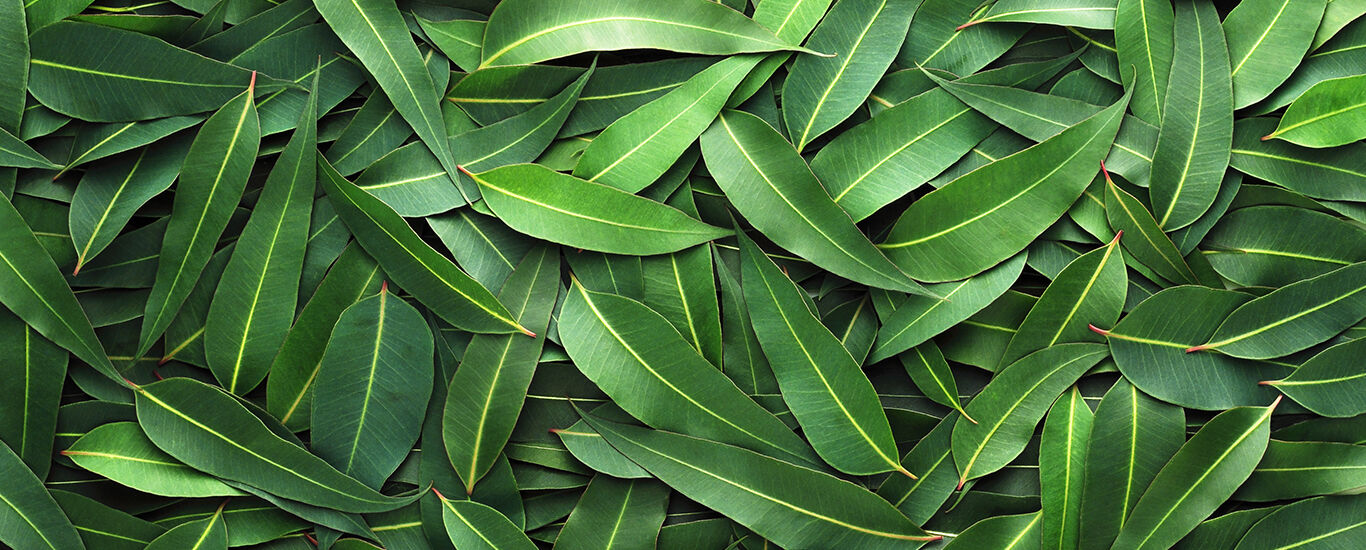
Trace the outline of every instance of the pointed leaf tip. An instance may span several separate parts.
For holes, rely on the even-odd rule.
[[[252,71],[250,79],[248,91],[254,94],[254,91],[257,79],[257,71]]]
[[[1203,351],[1209,349],[1208,345],[1203,344],[1187,348],[1184,352],[1189,353],[1200,351]]]
[[[1105,330],[1098,327],[1092,324],[1088,324],[1088,328],[1092,331],[1100,335],[1108,337],[1110,335],[1110,331]]]
[[[431,490],[440,500],[444,501],[448,500],[434,485]]]
[[[918,477],[910,472],[902,466],[898,465],[896,471],[908,477],[913,480],[919,479]]]
[[[1112,240],[1110,244],[1110,245],[1114,245],[1120,242],[1120,240],[1123,234],[1123,230],[1118,230],[1120,231],[1117,231],[1115,236]]]
[[[383,281],[382,282],[381,288],[380,290],[380,294],[387,294],[388,290],[388,284],[387,280]]]

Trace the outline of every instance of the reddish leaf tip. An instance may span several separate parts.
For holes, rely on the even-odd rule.
[[[1115,236],[1111,242],[1110,244],[1113,245],[1119,243],[1121,238],[1123,234],[1123,230],[1118,230],[1120,231],[1117,231]]]
[[[1276,386],[1281,380],[1264,380],[1258,382],[1259,385],[1270,386]]]
[[[444,501],[449,499],[446,498],[438,489],[433,486],[431,490],[439,499]]]
[[[382,281],[382,285],[380,290],[380,294],[386,294],[388,291],[388,284],[387,280],[383,280],[385,281]]]
[[[157,365],[158,366],[164,365],[166,363],[172,360],[174,356],[173,355],[169,355],[163,357],[158,360]]]
[[[254,89],[256,84],[257,76],[257,71],[252,71],[248,91],[254,94]]]
[[[133,382],[129,378],[123,377],[124,382],[129,386],[136,391],[140,391],[141,389],[139,385]]]
[[[1206,345],[1202,344],[1188,348],[1184,352],[1189,353],[1200,351],[1204,351],[1210,348]]]
[[[1269,410],[1273,410],[1281,403],[1284,398],[1284,395],[1278,395],[1273,402],[1268,408]]]
[[[466,175],[472,177],[475,175],[472,173],[462,165],[457,165],[457,170]]]
[[[970,21],[956,27],[955,30],[957,32],[969,27],[975,25],[981,21]]]
[[[59,451],[59,454],[63,456],[70,456],[68,450],[61,450],[63,451]]]
[[[964,478],[960,478],[960,479],[955,489],[957,491],[961,491],[966,481],[966,480],[965,476]]]
[[[154,369],[151,373],[156,377],[158,381],[165,380],[165,379],[158,371]]]
[[[519,330],[525,335],[533,338],[537,337],[537,334],[524,327],[518,326]]]
[[[1088,324],[1088,328],[1092,331],[1103,336],[1109,337],[1110,331],[1105,330],[1098,327],[1092,324]]]
[[[1273,134],[1269,134],[1260,138],[1260,141],[1266,141],[1274,138],[1276,136]]]

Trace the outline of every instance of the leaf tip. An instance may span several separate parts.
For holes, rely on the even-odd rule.
[[[143,389],[139,385],[133,382],[129,379],[123,376],[123,381],[131,388],[135,391],[140,391]]]
[[[960,25],[955,28],[955,32],[961,31],[966,28],[973,26],[981,22],[978,20],[976,21],[970,21],[961,25]]]
[[[971,417],[966,413],[965,409],[960,408],[959,411],[962,416],[971,423],[975,425],[979,422]]]
[[[1259,385],[1276,387],[1283,380],[1265,380],[1257,382]]]
[[[249,94],[254,95],[257,78],[257,71],[252,71],[249,84],[248,90]]]
[[[1088,324],[1088,328],[1092,331],[1103,336],[1109,337],[1110,331],[1099,328],[1092,324]]]
[[[910,472],[904,467],[898,464],[896,467],[896,471],[908,477],[913,480],[919,479],[918,477]]]
[[[388,284],[387,280],[383,280],[381,285],[380,294],[387,294],[388,292]]]
[[[1185,352],[1188,353],[1203,351],[1211,348],[1206,344],[1201,345],[1193,346],[1186,349]]]
[[[431,490],[440,500],[444,501],[448,500],[434,485]]]
[[[1115,236],[1112,240],[1110,244],[1112,246],[1118,244],[1123,234],[1123,230],[1117,231]]]
[[[1261,137],[1259,141],[1266,141],[1272,139],[1273,139],[1277,136],[1274,132],[1273,134],[1269,134]]]
[[[1268,406],[1268,412],[1272,411],[1281,403],[1284,398],[1284,395],[1278,395],[1273,402],[1273,403]]]
[[[961,491],[967,480],[965,476],[961,477],[955,489],[957,491]]]
[[[474,174],[472,173],[466,168],[462,165],[458,164],[456,167],[458,171],[472,178],[474,177]]]

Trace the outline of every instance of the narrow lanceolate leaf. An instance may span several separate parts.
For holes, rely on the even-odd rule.
[[[1096,344],[1061,344],[1030,354],[1001,371],[967,406],[967,411],[978,423],[960,419],[955,425],[953,433],[953,457],[960,473],[960,488],[965,481],[978,478],[1002,468],[1022,452],[1038,424],[1054,401],[1088,369],[1109,355],[1105,346]]]
[[[675,433],[651,430],[610,422],[589,416],[587,420],[609,443],[663,482],[684,495],[734,520],[774,543],[790,548],[831,546],[876,549],[912,549],[940,537],[928,536],[884,500],[857,486],[829,475],[771,458],[739,448]]]
[[[943,299],[937,299],[911,295],[883,323],[879,330],[876,342],[868,359],[871,364],[893,356],[920,344],[958,324],[989,305],[1007,291],[1018,279],[1024,267],[1026,255],[1021,254],[976,276],[959,281],[934,284],[926,287]]]
[[[227,550],[229,541],[227,527],[223,511],[227,503],[226,499],[208,518],[186,522],[176,526],[152,541],[146,548],[150,550],[175,550],[179,549],[194,550]]]
[[[708,246],[700,246],[664,256],[641,258],[645,285],[644,303],[667,319],[693,348],[698,350],[708,361],[719,368],[723,366],[723,342],[720,311],[715,280],[712,249]]]
[[[762,58],[758,55],[727,57],[694,76],[672,91],[620,118],[596,137],[584,151],[573,171],[574,176],[634,193],[643,189],[662,175],[713,121],[737,85]]]
[[[1042,522],[1042,512],[1024,514],[989,517],[974,524],[954,538],[945,548],[952,550],[969,550],[979,548],[996,548],[1004,550],[1012,550],[1038,547]]]
[[[1182,408],[1160,402],[1141,392],[1126,380],[1120,379],[1105,395],[1095,413],[1091,439],[1087,448],[1080,516],[1080,548],[1084,550],[1107,549],[1123,527],[1130,511],[1161,468],[1185,441],[1185,420]]]
[[[256,387],[266,376],[270,364],[279,349],[294,315],[298,291],[297,281],[301,275],[317,178],[317,77],[294,134],[271,170],[251,217],[239,238],[213,298],[205,325],[205,359],[219,384],[232,393],[245,394]]]
[[[863,102],[890,65],[906,37],[908,28],[917,3],[912,0],[856,0],[836,3],[814,31],[805,46],[818,51],[835,53],[834,57],[801,56],[796,59],[783,86],[783,116],[792,142],[798,151],[804,150],[808,144],[847,118]]]
[[[809,51],[784,42],[754,21],[725,6],[704,0],[686,0],[669,4],[647,2],[580,0],[570,0],[548,4],[534,0],[510,0],[499,3],[489,19],[484,38],[481,68],[491,66],[529,64],[590,51],[637,49],[647,48],[690,53],[727,55],[746,52],[791,51]]]
[[[366,513],[393,510],[412,502],[416,497],[400,498],[384,496],[330,466],[321,459],[272,433],[232,396],[216,388],[191,379],[177,377],[139,387],[136,391],[138,422],[152,441],[161,449],[187,465],[214,476],[269,491],[279,497],[345,512]]]
[[[30,39],[32,54],[28,89],[40,103],[53,110],[82,120],[119,122],[207,112],[216,109],[241,93],[241,86],[251,75],[250,71],[191,53],[144,34],[96,24],[62,21],[37,30]],[[278,89],[280,85],[263,80],[261,90]],[[86,55],[93,51],[109,52],[101,56]]]
[[[313,389],[329,337],[344,310],[363,297],[377,293],[382,285],[383,274],[377,264],[356,244],[352,242],[333,264],[291,328],[271,366],[267,387],[267,410],[291,430],[300,431],[311,425],[311,417]]]
[[[1109,152],[1128,100],[1127,96],[1099,113],[1039,144],[975,170],[926,195],[911,205],[892,228],[885,242],[878,245],[890,259],[917,280],[932,281],[956,280],[979,273],[1016,254],[1063,215],[1083,192],[1091,179],[1085,176]],[[1011,231],[1003,235],[1000,227],[1011,227]]]
[[[837,204],[856,221],[863,219],[943,172],[995,129],[996,125],[943,90],[930,90],[880,112],[876,117],[837,136],[819,151],[811,162],[811,168]]]
[[[1258,0],[1241,3],[1229,12],[1223,23],[1223,28],[1228,44],[1235,108],[1241,109],[1265,98],[1286,80],[1300,63],[1313,40],[1328,2],[1323,0],[1294,1],[1290,0]]]
[[[37,168],[50,169],[58,166],[36,151],[8,131],[0,128],[0,167],[29,168]]]
[[[27,7],[23,1],[6,0],[0,7],[0,39],[0,87],[0,115],[0,128],[13,134],[19,132],[25,108],[29,66],[29,30],[25,15]]]
[[[934,516],[954,491],[957,481],[957,473],[951,457],[951,433],[958,416],[950,412],[903,457],[900,463],[909,471],[914,471],[918,477],[914,479],[904,476],[889,476],[876,493],[893,505],[915,524],[922,524]]]
[[[1291,442],[1271,440],[1265,453],[1253,473],[1233,497],[1238,500],[1256,502],[1284,500],[1336,493],[1358,492],[1366,483],[1361,476],[1361,471],[1366,468],[1366,447],[1338,442],[1299,441]]]
[[[260,126],[253,99],[255,76],[247,90],[228,102],[206,121],[191,145],[180,174],[172,210],[158,259],[156,280],[144,312],[136,357],[142,356],[165,331],[197,282],[242,195],[260,144]]]
[[[8,445],[0,442],[0,472],[7,481],[0,485],[0,542],[19,550],[61,550],[85,548],[76,530],[43,485]]]
[[[1118,62],[1121,67],[1133,66],[1134,70],[1121,70],[1120,75],[1126,89],[1133,89],[1133,98],[1130,107],[1135,116],[1155,126],[1161,124],[1164,99],[1166,94],[1174,46],[1174,12],[1171,2],[1164,0],[1117,0],[1114,31]]]
[[[1213,268],[1223,277],[1242,286],[1280,287],[1354,263],[1366,260],[1366,229],[1332,215],[1291,206],[1265,205],[1238,209],[1224,216],[1201,243],[1202,252]]]
[[[1169,108],[1164,114],[1153,159],[1149,185],[1153,212],[1159,226],[1165,231],[1175,230],[1194,222],[1210,207],[1218,193],[1220,182],[1227,167],[1232,138],[1233,110],[1228,51],[1214,5],[1202,2],[1180,1],[1176,6],[1175,35],[1183,38],[1176,41],[1170,77],[1164,101]]]
[[[533,550],[537,547],[518,526],[498,511],[490,507],[471,500],[457,500],[447,499],[437,492],[441,506],[441,514],[450,543],[461,549],[480,550]]]
[[[1241,118],[1235,125],[1235,136],[1230,165],[1239,171],[1279,185],[1312,198],[1359,201],[1366,200],[1366,144],[1356,143],[1325,149],[1308,148],[1277,140],[1264,141],[1260,139],[1276,127],[1275,118]]]
[[[821,463],[810,448],[783,423],[748,397],[697,353],[665,319],[638,302],[615,295],[588,291],[575,281],[563,308],[559,328],[566,350],[578,368],[624,410],[653,427],[682,432],[753,450],[774,458],[808,467],[815,467]]]
[[[773,32],[778,38],[793,44],[801,43],[822,18],[831,4],[831,0],[766,0],[756,5],[752,19]]]
[[[555,541],[555,547],[567,550],[619,550],[650,547],[654,545],[665,517],[670,492],[668,487],[654,480],[622,480],[600,475],[594,477]]]
[[[135,422],[114,422],[102,425],[88,432],[61,453],[83,468],[126,486],[155,495],[185,498],[242,495],[243,493],[210,476],[189,467],[154,446]]]
[[[888,261],[858,229],[822,187],[795,149],[761,118],[739,111],[725,111],[701,137],[703,157],[718,184],[741,215],[776,244],[838,275],[875,287],[922,294],[927,292]]]
[[[1112,547],[1119,550],[1169,548],[1194,528],[1223,502],[1248,478],[1267,447],[1273,403],[1270,407],[1239,407],[1223,412],[1205,424],[1171,459],[1161,470],[1136,505]]]
[[[1161,277],[1178,284],[1197,284],[1199,280],[1171,240],[1163,231],[1150,212],[1135,198],[1112,181],[1106,172],[1105,209],[1110,228],[1128,235],[1120,244],[1139,262],[1151,269]]]
[[[751,240],[739,234],[743,267],[742,277],[745,299],[757,337],[772,367],[785,401],[815,449],[826,463],[845,473],[863,475],[896,470],[911,477],[900,464],[889,424],[872,385],[862,372],[859,365],[834,335],[815,316],[805,303],[802,289],[794,284]]]
[[[1324,341],[1366,318],[1366,262],[1360,262],[1283,287],[1246,303],[1230,314],[1205,344],[1192,347],[1188,351],[1215,350],[1231,356],[1252,359],[1265,359],[1285,356]]]
[[[1276,130],[1262,139],[1277,138],[1303,146],[1321,148],[1348,144],[1366,137],[1366,83],[1366,74],[1325,80],[1314,85],[1297,98],[1286,110]]]
[[[1070,342],[1103,341],[1087,328],[1087,324],[1111,325],[1116,321],[1125,302],[1127,287],[1127,276],[1122,256],[1118,251],[1121,235],[1117,235],[1109,244],[1080,256],[1067,265],[1052,281],[1016,331],[1000,363],[1001,368],[1028,354],[1056,344]]]
[[[1279,507],[1272,507],[1254,508],[1225,514],[1203,522],[1182,539],[1172,548],[1180,550],[1192,550],[1208,548],[1234,548],[1252,526]]]
[[[95,334],[90,322],[53,260],[13,204],[7,198],[0,202],[0,303],[44,337],[62,347],[115,382],[121,381],[122,377],[114,368]]]
[[[1092,328],[1108,338],[1116,365],[1122,374],[1146,394],[1176,405],[1203,410],[1222,410],[1230,407],[1267,404],[1274,398],[1276,391],[1256,384],[1260,381],[1283,378],[1292,370],[1284,365],[1240,359],[1218,353],[1186,353],[1192,343],[1206,341],[1228,315],[1253,298],[1247,294],[1185,284],[1158,292],[1135,307],[1111,330]]]
[[[1114,0],[1002,0],[995,3],[985,14],[959,27],[960,32],[964,27],[987,22],[1017,22],[1038,23],[1098,29],[1112,29],[1115,25],[1116,8]]]
[[[120,157],[103,162],[89,170],[83,175],[71,200],[71,213],[68,226],[77,257],[73,274],[78,275],[81,267],[101,253],[123,230],[139,208],[155,196],[166,190],[178,176],[190,144],[184,140],[169,140]]]
[[[726,235],[728,231],[701,222],[669,206],[601,184],[590,182],[557,172],[538,164],[517,164],[494,169],[477,175],[466,172],[479,186],[490,209],[512,228],[525,234],[573,247],[616,254],[649,255],[673,252]]]
[[[1362,387],[1366,387],[1366,376],[1356,364],[1366,351],[1366,339],[1359,338],[1329,348],[1319,353],[1299,367],[1292,375],[1282,380],[1264,382],[1287,395],[1297,403],[1321,416],[1338,417],[1349,417],[1366,412],[1366,401],[1363,397]]]
[[[90,125],[78,132],[73,143],[71,152],[65,165],[53,179],[59,179],[67,171],[76,166],[156,142],[179,131],[197,124],[205,119],[201,116],[181,116],[163,118],[154,120]]]
[[[394,210],[373,196],[344,179],[325,159],[318,156],[319,180],[341,219],[367,252],[379,263],[385,274],[421,303],[457,328],[480,333],[508,333],[516,331],[531,334],[513,319],[505,307],[485,288],[424,242]]]
[[[1080,541],[1080,515],[1082,511],[1084,468],[1088,458],[1088,445],[1092,437],[1094,414],[1082,397],[1077,387],[1073,386],[1068,392],[1058,399],[1046,417],[1041,437],[1039,462],[1043,512],[1042,538],[1044,548],[1076,549]]]
[[[442,430],[446,453],[455,471],[465,483],[466,493],[473,493],[475,483],[491,468],[511,433],[522,408],[544,341],[544,337],[559,289],[559,254],[555,247],[540,247],[528,253],[504,284],[498,299],[511,305],[511,312],[522,325],[539,335],[533,339],[518,335],[477,335],[472,338],[459,368],[451,379],[443,411]]]
[[[45,338],[21,319],[8,311],[2,311],[0,315],[0,349],[13,350],[0,359],[0,377],[12,381],[0,388],[0,441],[8,445],[24,462],[35,475],[46,478],[50,468],[59,406],[67,371],[69,352]]]
[[[69,518],[75,518],[72,522],[87,547],[94,548],[107,548],[111,550],[142,550],[154,539],[167,531],[167,529],[108,506],[96,500],[76,493],[59,490],[51,490],[50,494]]]
[[[903,366],[914,383],[927,398],[965,414],[959,398],[957,384],[948,364],[938,346],[933,341],[927,341],[906,352],[899,355]]]
[[[1295,548],[1350,548],[1366,544],[1366,520],[1362,519],[1366,511],[1366,496],[1361,495],[1327,496],[1292,503],[1278,509],[1252,526],[1234,550],[1265,550]]]
[[[432,335],[421,313],[383,287],[379,294],[353,304],[342,313],[332,333],[318,373],[313,399],[311,445],[317,454],[341,471],[377,490],[407,456],[417,438],[431,391],[432,371],[429,364],[433,351]]]
[[[411,35],[397,7],[381,0],[319,0],[313,3],[329,26],[374,78],[393,105],[431,151],[448,174],[456,174],[456,167],[441,115],[438,100],[442,91],[437,89],[420,53],[411,39]]]

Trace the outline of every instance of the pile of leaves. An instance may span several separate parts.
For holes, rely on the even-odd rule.
[[[20,549],[760,549],[913,549],[1366,548],[1366,393],[1366,2],[1359,0],[1247,0],[1231,8],[1200,0],[403,0],[0,0],[0,466],[0,545]]]

